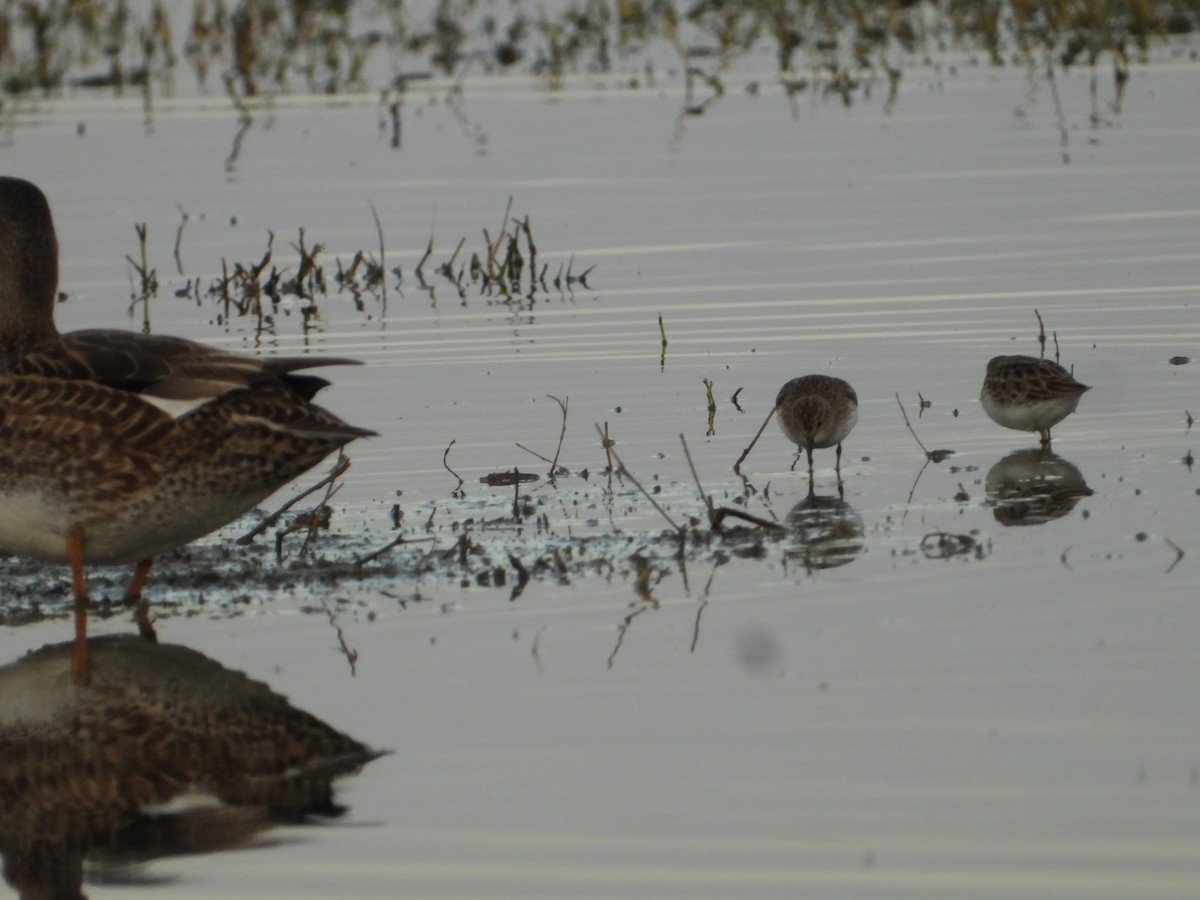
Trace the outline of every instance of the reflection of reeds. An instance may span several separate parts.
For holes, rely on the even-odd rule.
[[[282,90],[329,94],[365,89],[370,71],[388,72],[385,92],[395,86],[397,60],[417,58],[447,76],[458,78],[470,68],[493,72],[521,64],[553,91],[574,71],[610,72],[637,52],[645,55],[648,81],[656,52],[666,52],[689,83],[702,80],[714,93],[705,101],[684,106],[698,113],[723,91],[722,76],[734,59],[772,48],[780,78],[849,103],[882,84],[894,103],[902,57],[929,57],[948,48],[982,53],[993,66],[1013,62],[1053,74],[1054,69],[1112,61],[1115,96],[1111,109],[1118,112],[1131,56],[1144,58],[1154,43],[1196,29],[1195,2],[1121,3],[1116,0],[1013,0],[997,5],[959,0],[935,4],[896,0],[739,0],[692,3],[685,10],[649,0],[571,4],[550,12],[528,0],[503,5],[439,3],[432,17],[403,4],[287,3],[282,0],[242,0],[229,6],[195,3],[180,46],[174,46],[172,20],[162,0],[135,7],[93,0],[11,4],[0,11],[0,78],[5,94],[55,90],[68,80],[79,86],[116,90],[137,80],[150,87],[171,91],[178,57],[185,58],[202,90],[215,69],[247,99]],[[398,108],[393,107],[393,145],[399,147]],[[90,70],[97,58],[108,61],[103,75]]]

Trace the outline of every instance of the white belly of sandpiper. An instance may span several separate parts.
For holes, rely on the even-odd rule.
[[[980,398],[981,404],[987,415],[998,424],[1011,429],[1027,431],[1037,431],[1050,428],[1063,420],[1077,408],[1081,394],[1072,394],[1038,401],[1031,403],[1001,403],[989,394],[985,393]]]

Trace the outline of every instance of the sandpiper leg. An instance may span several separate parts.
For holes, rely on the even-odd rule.
[[[1039,429],[1039,432],[1041,440],[1041,446],[1045,448],[1049,447],[1051,443],[1051,438],[1049,429]]]
[[[136,620],[140,635],[145,639],[153,643],[157,643],[157,635],[153,625],[153,621],[149,615],[147,602],[142,598],[142,591],[152,564],[152,559],[148,558],[139,561],[136,565],[134,574],[127,587],[123,598],[127,604],[136,604]]]
[[[72,659],[72,672],[77,684],[87,684],[90,679],[90,668],[87,644],[87,619],[89,602],[84,575],[84,535],[80,528],[73,528],[68,532],[66,549],[68,562],[71,568],[74,606],[75,638]]]

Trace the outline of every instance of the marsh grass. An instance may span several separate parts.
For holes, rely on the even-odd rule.
[[[139,261],[127,255],[127,261],[137,276],[136,282],[131,277],[131,298],[130,315],[140,305],[143,314],[142,331],[148,335],[151,331],[151,300],[157,293],[158,288],[157,271],[149,266],[147,248],[147,226],[144,222],[134,225],[139,243]]]
[[[325,244],[312,241],[305,228],[297,228],[297,239],[289,244],[292,253],[286,261],[277,261],[274,232],[268,232],[266,247],[261,256],[242,262],[221,259],[221,276],[208,278],[190,277],[174,295],[200,303],[206,299],[218,306],[217,322],[227,327],[237,318],[252,317],[256,336],[275,332],[281,315],[293,305],[298,308],[304,333],[321,326],[321,304],[332,295],[348,296],[357,312],[368,315],[387,308],[388,276],[394,277],[393,289],[403,297],[404,269],[399,265],[385,271],[385,236],[377,211],[371,208],[378,241],[377,252],[360,248],[346,260],[335,256],[332,275],[326,275]],[[488,303],[508,306],[515,311],[528,310],[547,295],[571,296],[576,288],[591,290],[588,279],[595,266],[576,273],[574,258],[558,263],[558,272],[548,280],[549,263],[540,260],[529,214],[520,219],[512,218],[510,197],[498,235],[493,239],[486,228],[482,229],[483,243],[478,249],[469,250],[466,236],[459,239],[449,257],[434,267],[435,280],[426,280],[425,265],[435,253],[434,237],[412,271],[419,289],[436,305],[439,284],[448,284],[464,305],[474,295]],[[131,277],[132,308],[141,303],[144,313],[143,331],[150,331],[149,301],[157,292],[158,278],[147,257],[145,223],[134,225],[139,241],[139,257],[125,257],[137,279]],[[176,234],[174,257],[181,276],[185,274],[181,249],[185,214]]]

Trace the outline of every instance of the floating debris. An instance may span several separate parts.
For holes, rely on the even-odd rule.
[[[928,559],[948,559],[963,555],[972,555],[977,559],[982,559],[986,554],[984,544],[978,541],[973,534],[956,534],[940,531],[927,534],[921,539],[920,548]]]
[[[519,484],[537,482],[540,477],[534,473],[522,472],[515,469],[511,471],[493,472],[481,477],[480,482],[492,487],[502,487],[513,486]]]

